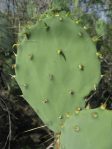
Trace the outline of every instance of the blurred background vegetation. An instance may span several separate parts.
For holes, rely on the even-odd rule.
[[[48,149],[52,148],[54,138],[54,134],[44,125],[40,119],[24,99],[21,91],[15,80],[13,79],[12,75],[14,75],[15,59],[14,53],[18,52],[17,51],[16,46],[12,46],[17,42],[18,33],[21,28],[21,26],[25,26],[27,24],[31,24],[36,22],[41,14],[48,10],[50,10],[52,6],[52,0],[0,0],[0,149]],[[96,42],[96,46],[101,64],[101,68],[102,78],[96,90],[91,92],[85,99],[86,103],[92,108],[95,108],[103,104],[107,108],[111,110],[112,108],[112,45],[111,47],[112,39],[112,0],[61,0],[57,0],[58,3],[60,3],[62,9],[69,11],[77,22],[84,27],[87,28],[87,31],[94,42]]]

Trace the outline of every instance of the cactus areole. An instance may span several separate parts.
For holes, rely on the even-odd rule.
[[[84,107],[84,98],[97,85],[100,79],[100,64],[98,59],[96,55],[96,50],[95,46],[83,28],[82,28],[64,13],[58,14],[47,14],[42,18],[34,25],[28,28],[20,33],[18,51],[16,61],[16,79],[18,83],[21,88],[24,97],[32,107],[38,114],[46,125],[55,132],[59,132],[63,126],[64,122],[75,109],[79,107]]]

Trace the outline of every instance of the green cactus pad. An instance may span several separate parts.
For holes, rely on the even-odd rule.
[[[33,108],[43,120],[45,124],[47,124],[49,128],[57,132],[61,129],[61,126],[66,118],[69,112],[73,112],[77,107],[84,107],[84,98],[92,89],[93,91],[95,84],[96,86],[100,79],[100,64],[96,55],[96,50],[95,46],[90,39],[83,29],[76,24],[71,19],[64,15],[61,16],[58,15],[54,16],[48,16],[33,26],[28,30],[24,32],[24,38],[19,40],[21,41],[18,50],[16,62],[17,67],[16,70],[16,79],[22,90],[24,97]]]
[[[111,149],[112,147],[112,112],[107,110],[97,109],[92,110],[92,109],[90,110],[83,110],[78,114],[73,115],[66,121],[61,133],[60,140],[61,149],[76,149],[74,148],[81,149]]]

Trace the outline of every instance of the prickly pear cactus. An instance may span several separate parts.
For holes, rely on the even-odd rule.
[[[21,36],[16,61],[16,79],[22,90],[24,97],[41,118],[48,127],[57,133],[60,130],[65,120],[76,108],[80,107],[84,107],[84,98],[98,83],[100,79],[100,64],[96,55],[96,50],[95,46],[84,30],[72,20],[64,14],[56,14],[56,16],[48,15],[44,18],[40,20],[37,24],[31,27],[25,31],[21,33],[22,38]]]
[[[66,121],[61,133],[60,140],[61,149],[76,149],[74,148],[80,149],[84,148],[85,149],[111,149],[112,147],[112,139],[111,141],[112,135],[112,114],[111,112],[107,110],[103,110],[99,108],[100,109],[88,110],[83,110],[77,114],[72,115],[67,121]]]
[[[11,28],[11,24],[8,20],[6,16],[4,14],[0,13],[0,49],[3,49],[8,50],[12,48],[13,38],[12,29]]]

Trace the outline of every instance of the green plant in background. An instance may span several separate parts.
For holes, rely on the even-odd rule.
[[[59,11],[64,10],[68,11],[69,9],[69,2],[71,1],[65,0],[60,0],[62,1],[58,0],[53,0],[52,3],[51,8],[52,6],[53,10],[55,10]]]
[[[96,23],[96,31],[99,36],[104,36],[106,33],[106,24],[102,19],[98,19]]]
[[[26,12],[28,16],[27,16],[30,20],[32,17],[32,19],[36,17],[37,15],[37,7],[35,3],[31,0],[31,2],[30,0],[28,4],[27,5],[27,9],[26,7],[27,11],[28,12]]]
[[[12,50],[12,45],[13,45],[15,41],[14,36],[14,28],[11,21],[10,22],[9,16],[6,16],[8,15],[2,13],[1,11],[0,13],[0,60],[1,74],[3,71],[3,76],[4,80],[3,78],[4,81],[3,81],[5,85],[4,86],[6,85],[8,87],[6,87],[9,91],[10,89],[9,90],[10,86],[9,88],[10,84],[11,86],[15,85],[15,81],[10,82],[9,80],[10,76],[9,74],[10,74],[14,73],[14,69],[13,71],[11,67],[12,63],[14,63],[14,57],[12,53],[13,53]]]
[[[13,40],[14,40],[13,37],[12,31],[11,24],[6,15],[1,13],[0,14],[0,49],[4,49],[2,50],[6,49],[4,50],[8,51],[12,48]]]

